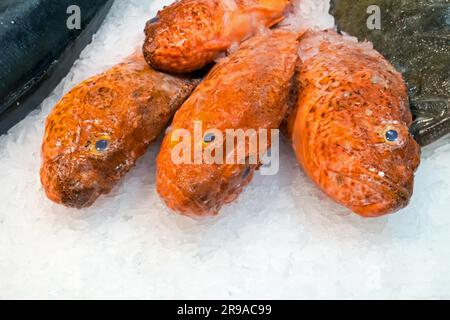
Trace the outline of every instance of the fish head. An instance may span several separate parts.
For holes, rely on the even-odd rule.
[[[48,196],[53,201],[71,207],[81,208],[90,206],[101,194],[108,193],[112,187],[131,166],[129,150],[124,132],[128,126],[122,126],[116,118],[107,114],[102,114],[102,110],[90,108],[83,108],[82,104],[75,108],[68,110],[63,100],[54,110],[47,120],[46,129],[42,149],[41,181]]]
[[[390,113],[384,108],[368,108],[360,112],[350,113],[343,111],[323,134],[318,146],[330,146],[319,151],[322,156],[317,158],[318,166],[325,168],[321,170],[320,184],[326,192],[343,204],[362,216],[373,217],[395,212],[408,204],[413,191],[414,173],[420,163],[420,148],[408,130],[410,119],[395,118],[395,112]]]
[[[236,149],[227,153],[227,144],[224,131],[217,129],[209,129],[201,133],[201,128],[193,128],[201,122],[194,122],[188,121],[183,128],[172,127],[168,130],[157,159],[157,191],[171,209],[178,212],[191,217],[199,217],[214,216],[218,214],[222,206],[233,201],[251,180],[258,164],[251,164],[245,158],[240,164],[230,160],[232,154],[236,157]]]

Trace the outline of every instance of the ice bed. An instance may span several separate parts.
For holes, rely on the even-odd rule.
[[[99,199],[92,208],[81,210],[64,208],[47,200],[39,181],[40,149],[45,117],[60,97],[78,82],[110,67],[131,53],[142,42],[144,22],[171,0],[116,0],[104,24],[66,77],[38,109],[0,139],[0,298],[180,298],[201,299],[256,298],[450,298],[450,137],[423,149],[422,163],[416,175],[415,193],[409,206],[396,214],[378,219],[363,219],[330,201],[303,174],[287,141],[281,140],[281,171],[275,176],[257,176],[236,202],[225,207],[215,219],[195,220],[170,213],[155,191],[155,163],[159,142],[154,145],[112,193]],[[335,21],[328,14],[328,0],[303,0],[301,7],[302,24],[323,28],[332,27]]]

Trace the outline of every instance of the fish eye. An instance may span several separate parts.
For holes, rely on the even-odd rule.
[[[397,130],[392,129],[385,131],[385,139],[390,142],[396,142],[398,139],[399,135]]]
[[[101,136],[94,140],[92,140],[96,142],[90,145],[90,149],[91,153],[96,155],[100,155],[107,151],[109,149],[110,145],[110,138],[107,136]]]
[[[96,151],[101,152],[103,152],[107,150],[109,146],[109,140],[103,139],[96,141],[95,146]]]
[[[215,137],[214,133],[209,133],[205,134],[204,138],[204,142],[206,143],[210,143],[214,141],[216,137]]]
[[[384,124],[382,128],[379,132],[379,143],[390,146],[395,148],[403,146],[407,140],[408,135],[407,128],[396,121],[390,124]]]

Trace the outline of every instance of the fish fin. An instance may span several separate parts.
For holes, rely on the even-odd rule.
[[[202,48],[207,51],[224,51],[228,49],[231,45],[233,43],[229,40],[221,38],[219,38],[217,39],[211,40],[203,44]]]
[[[224,38],[228,39],[232,42],[239,41],[248,37],[261,28],[270,28],[284,19],[284,14],[287,9],[290,2],[289,0],[259,0],[258,4],[251,6],[239,8],[239,9],[229,12],[228,20],[223,31]]]
[[[264,1],[260,1],[260,4],[243,9],[244,15],[252,15],[260,18],[264,25],[269,28],[275,25],[280,22],[284,19],[283,13],[285,12],[288,1],[282,1],[266,0]]]
[[[248,12],[262,13],[266,15],[282,15],[288,11],[293,9],[292,1],[288,0],[258,0],[256,5],[250,6],[242,9]]]

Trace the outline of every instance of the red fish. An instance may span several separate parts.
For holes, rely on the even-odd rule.
[[[298,97],[296,112],[290,118],[290,130],[296,155],[307,175],[330,197],[362,216],[369,217],[379,216],[397,211],[407,205],[413,192],[414,173],[420,162],[420,149],[408,130],[412,122],[412,116],[408,106],[407,90],[401,75],[378,53],[367,43],[358,43],[353,38],[342,36],[333,31],[307,32],[300,41],[300,60],[297,79]]]
[[[187,73],[197,70],[214,61],[219,55],[227,50],[234,43],[239,43],[246,38],[252,35],[262,27],[270,27],[282,20],[285,11],[289,4],[289,0],[180,0],[160,11],[156,18],[149,21],[145,29],[146,38],[143,49],[146,60],[152,68],[172,73]]]
[[[252,38],[243,43],[240,48],[215,66],[175,115],[172,125],[163,142],[157,161],[157,191],[169,207],[183,214],[194,216],[216,215],[221,207],[237,198],[244,188],[250,181],[259,164],[248,161],[227,163],[226,159],[236,156],[236,148],[226,153],[227,142],[234,143],[234,136],[230,138],[225,134],[228,129],[256,130],[267,129],[278,129],[282,120],[286,115],[289,93],[297,59],[298,35],[284,31],[273,31]],[[201,152],[205,153],[213,145],[223,147],[223,163],[177,163],[172,159],[180,140],[175,135],[182,130],[186,130],[190,137],[195,137],[195,122],[202,124],[201,140],[190,143],[191,150],[186,152],[188,160],[195,160],[195,144],[199,143]],[[270,140],[266,146],[259,145],[259,149],[250,147],[250,143],[247,139],[245,149],[245,159],[252,157],[265,152],[270,146]],[[214,129],[219,131],[213,135],[209,131]]]
[[[143,155],[148,145],[157,138],[180,105],[184,102],[196,85],[196,80],[171,76],[150,69],[143,58],[142,53],[131,57],[124,62],[99,75],[93,77],[77,85],[59,101],[47,118],[42,150],[41,182],[49,199],[67,206],[79,208],[90,206],[102,194],[109,193],[114,185],[133,167],[137,159]]]

